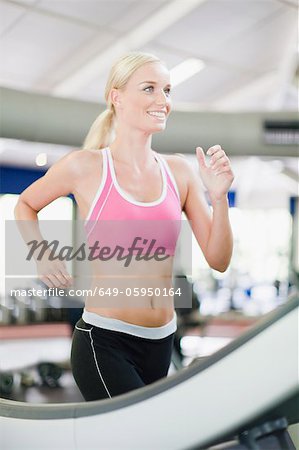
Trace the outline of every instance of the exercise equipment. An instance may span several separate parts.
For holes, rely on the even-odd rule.
[[[40,375],[42,382],[43,385],[48,387],[50,388],[54,388],[61,387],[59,383],[59,380],[63,372],[62,368],[56,364],[48,362],[43,362],[45,363],[39,363],[37,367],[39,375]]]
[[[11,372],[3,372],[5,373],[0,373],[0,395],[8,395],[12,393],[14,380],[13,373]]]
[[[61,387],[59,381],[64,371],[61,366],[52,362],[40,362],[40,363],[27,366],[20,369],[0,372],[0,396],[5,397],[11,397],[15,387],[29,388],[35,386],[45,386],[49,388],[56,388]]]
[[[299,422],[298,402],[299,398],[298,381],[298,349],[297,344],[299,300],[294,298],[263,318],[253,327],[225,347],[202,361],[197,362],[171,376],[145,387],[111,399],[91,402],[41,405],[4,400],[0,400],[0,430],[2,450],[20,450],[26,448],[33,450],[76,449],[99,449],[162,450],[205,449],[210,446],[246,435],[256,428],[267,430],[267,424],[277,421],[285,426]],[[231,448],[256,450],[265,448],[259,446],[257,435],[252,443],[244,441]],[[282,448],[279,443],[270,450]],[[289,437],[288,448],[292,449]],[[272,438],[270,430],[267,439]]]

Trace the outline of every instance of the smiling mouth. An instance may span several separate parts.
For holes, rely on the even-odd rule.
[[[166,113],[164,112],[148,111],[147,114],[151,116],[152,117],[153,117],[157,118],[161,120],[165,120],[166,118]]]

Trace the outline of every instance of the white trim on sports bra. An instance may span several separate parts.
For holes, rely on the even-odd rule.
[[[175,190],[178,197],[179,202],[180,200],[180,196],[178,187],[175,179],[170,167],[168,163],[161,155],[157,154],[157,157],[161,160],[165,167],[165,169],[167,172],[173,184]]]
[[[110,170],[113,182],[116,189],[121,196],[130,203],[140,206],[148,207],[149,206],[154,206],[160,204],[165,199],[167,191],[167,179],[164,167],[159,158],[157,157],[155,151],[155,158],[159,165],[162,176],[163,184],[162,192],[160,197],[156,200],[152,202],[142,202],[135,200],[126,193],[119,185],[117,180],[115,171],[112,157],[110,148],[108,146],[107,149],[108,158],[110,165]]]
[[[98,200],[105,185],[107,177],[107,155],[105,149],[103,149],[101,153],[102,153],[102,178],[96,193],[92,202],[85,220],[84,223],[85,224],[88,222]]]

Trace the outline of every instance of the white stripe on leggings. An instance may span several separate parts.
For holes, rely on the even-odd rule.
[[[82,331],[89,332],[90,330],[83,329],[78,327],[75,325],[75,328],[78,330]]]
[[[96,355],[94,348],[93,341],[91,333],[93,329],[92,327],[89,331],[90,338],[91,342],[91,345],[93,353],[96,366],[101,379],[104,386],[106,390],[109,397],[111,398],[111,396],[107,387],[105,383],[100,370],[99,367],[97,360]]]
[[[93,353],[95,363],[98,373],[105,388],[109,397],[111,398],[111,396],[107,387],[105,383],[102,375],[97,361],[95,352],[94,348],[93,341],[91,333],[93,329],[93,327],[89,330],[84,329],[80,328],[75,325],[75,328],[78,330],[88,332],[90,337],[92,351]]]

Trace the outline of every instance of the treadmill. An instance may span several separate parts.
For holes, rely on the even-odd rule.
[[[54,404],[32,404],[0,399],[0,441],[2,450],[75,450],[189,450],[193,449],[242,450],[296,450],[287,430],[289,425],[299,423],[298,350],[298,320],[299,298],[293,297],[260,320],[246,332],[212,355],[191,365],[170,376],[137,390],[110,399],[80,403]]]

